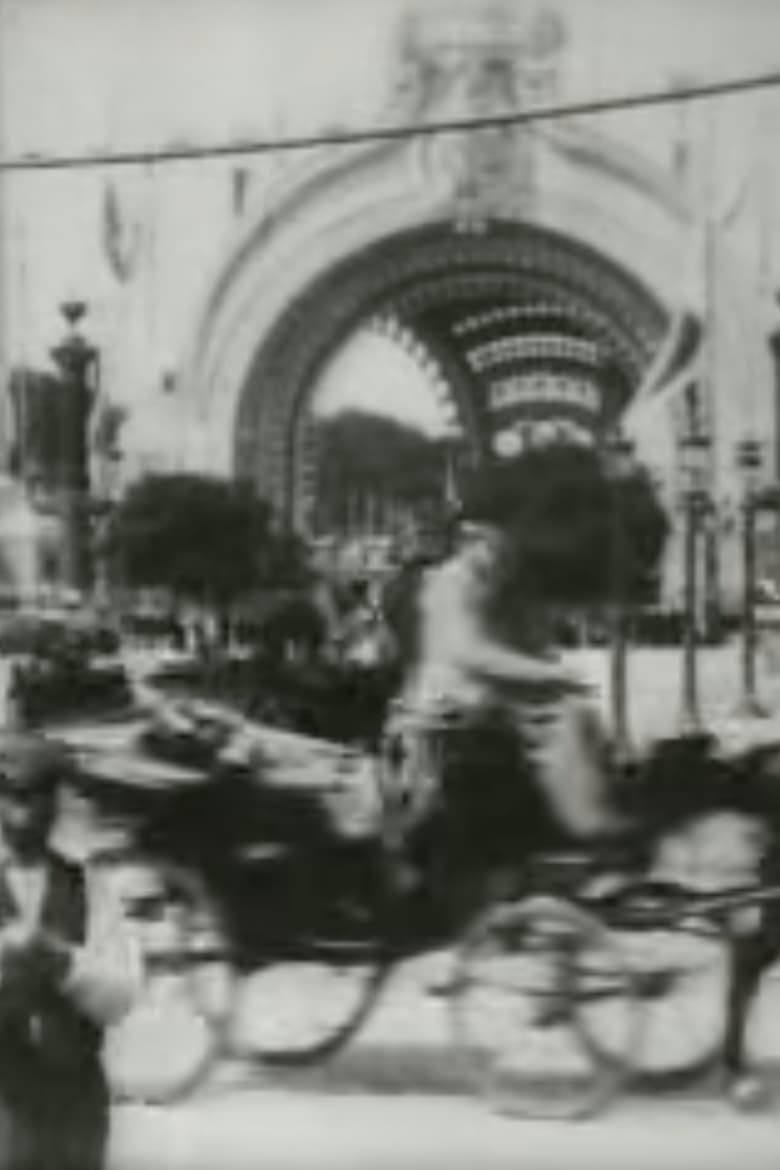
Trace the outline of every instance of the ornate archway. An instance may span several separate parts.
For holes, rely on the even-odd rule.
[[[212,470],[250,477],[287,517],[299,522],[306,514],[308,442],[307,405],[320,370],[361,323],[375,317],[395,317],[434,360],[475,451],[490,443],[490,417],[535,395],[582,400],[602,421],[629,398],[658,347],[677,289],[680,257],[691,224],[672,177],[632,150],[580,124],[507,125],[447,135],[418,135],[315,153],[294,164],[241,230],[203,304],[180,379],[188,389],[202,454],[194,460]],[[465,119],[554,99],[567,36],[562,20],[548,9],[529,13],[520,6],[485,11],[465,30],[425,6],[401,31],[397,86],[388,105],[387,121],[419,125],[430,119]],[[597,389],[579,393],[584,382]]]
[[[667,314],[656,296],[633,275],[578,240],[522,223],[495,220],[478,231],[457,231],[451,223],[430,224],[384,238],[347,257],[305,288],[283,313],[256,352],[241,391],[234,434],[233,466],[238,474],[254,479],[263,494],[273,498],[289,519],[301,524],[307,512],[307,409],[318,372],[359,323],[375,315],[394,314],[441,360],[469,446],[478,454],[491,443],[497,386],[505,389],[529,371],[556,370],[573,386],[586,375],[598,394],[592,425],[597,428],[616,415],[633,393],[663,334]]]
[[[475,452],[483,451],[512,412],[533,412],[546,398],[564,405],[573,426],[592,430],[610,421],[665,352],[666,323],[679,307],[687,260],[696,262],[700,208],[687,203],[672,164],[645,154],[630,139],[607,136],[596,121],[554,121],[502,124],[444,134],[415,134],[318,150],[296,156],[247,212],[194,320],[179,379],[186,395],[189,464],[193,469],[250,477],[285,516],[299,523],[307,518],[312,431],[308,407],[320,371],[363,322],[395,322],[402,345],[409,339],[442,384]],[[569,43],[565,21],[542,0],[513,0],[496,8],[462,5],[457,16],[426,0],[399,30],[396,84],[376,124],[422,127],[429,121],[465,122],[565,100],[561,84]],[[761,382],[761,363],[750,333],[751,293],[723,249],[716,300],[718,350],[707,377],[705,410],[714,422],[712,482],[730,482],[732,432],[742,424],[741,394]],[[631,414],[639,455],[651,466],[670,508],[676,499],[675,420],[661,395]],[[679,595],[679,554],[671,553],[670,594]]]

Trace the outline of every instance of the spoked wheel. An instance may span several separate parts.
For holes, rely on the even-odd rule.
[[[606,1060],[623,1064],[629,1077],[641,1087],[658,1089],[671,1088],[705,1073],[715,1065],[721,1055],[725,1030],[725,1015],[730,963],[729,942],[724,930],[710,919],[692,913],[664,926],[650,929],[619,929],[614,932],[615,942],[634,974],[637,1000],[642,1014],[642,1044],[627,1051],[613,1046],[609,1035],[597,1029],[590,1031],[590,1041]]]
[[[458,952],[451,1004],[453,1034],[471,1083],[500,1111],[524,1117],[567,1119],[586,1117],[604,1108],[620,1089],[625,1079],[625,1066],[616,1060],[605,1060],[591,1041],[592,1034],[607,1035],[609,1051],[621,1052],[625,1059],[638,1042],[640,1021],[634,998],[632,976],[608,932],[593,918],[561,898],[537,897],[488,910],[477,922]]]
[[[192,960],[189,925],[192,916],[193,890],[187,880],[171,872],[151,870],[146,863],[134,872],[126,865],[117,876],[125,895],[127,912],[141,947],[144,972],[142,994],[127,1017],[108,1032],[105,1049],[107,1074],[113,1097],[118,1100],[167,1104],[190,1094],[207,1076],[219,1054],[218,1034],[193,997],[190,970]]]
[[[356,888],[329,893],[300,917],[298,908],[291,912],[289,933],[275,938],[242,961],[236,984],[229,1042],[232,1051],[239,1057],[281,1067],[301,1067],[334,1054],[359,1029],[376,1003],[392,961],[391,947],[385,935],[386,921],[381,898],[377,900],[369,889]]]

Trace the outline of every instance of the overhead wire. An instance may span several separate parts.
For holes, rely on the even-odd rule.
[[[28,152],[0,159],[0,172],[47,171],[97,167],[146,166],[158,164],[309,150],[318,148],[366,144],[544,122],[687,102],[718,99],[780,87],[780,72],[774,71],[722,80],[614,95],[608,97],[538,106],[496,114],[371,127],[362,129],[324,131],[312,134],[269,138],[238,139],[197,145],[185,143],[123,150],[96,150],[58,154]]]

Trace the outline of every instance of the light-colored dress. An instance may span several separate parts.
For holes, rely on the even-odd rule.
[[[557,819],[571,833],[582,838],[608,832],[615,826],[606,798],[604,767],[605,737],[600,734],[597,717],[589,702],[535,681],[530,656],[503,646],[488,634],[484,617],[486,587],[471,565],[455,558],[426,575],[418,604],[421,632],[419,661],[406,681],[401,697],[402,710],[412,711],[420,722],[435,721],[442,711],[453,710],[466,716],[497,707],[508,713],[521,736],[535,775]],[[525,663],[527,678],[522,677]]]

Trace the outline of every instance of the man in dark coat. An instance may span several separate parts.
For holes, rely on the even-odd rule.
[[[107,1087],[101,1057],[103,1029],[129,1009],[140,980],[139,954],[105,879],[84,864],[64,856],[53,844],[58,792],[67,771],[67,757],[41,736],[13,731],[0,737],[0,1074],[0,1104],[7,1133],[0,1165],[11,1170],[99,1170],[104,1165],[109,1115]]]

